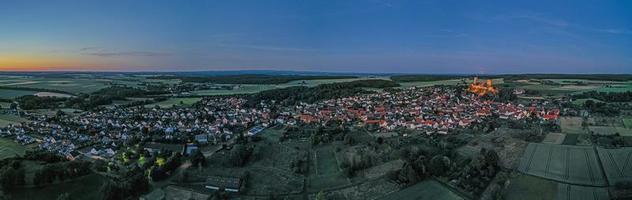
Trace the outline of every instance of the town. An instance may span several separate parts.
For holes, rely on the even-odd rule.
[[[21,97],[2,109],[3,115],[24,118],[23,122],[8,124],[0,129],[0,136],[13,141],[27,150],[25,154],[12,156],[4,160],[18,167],[3,174],[6,184],[45,187],[62,183],[64,179],[78,179],[82,177],[105,179],[96,189],[103,191],[103,199],[121,199],[133,197],[144,199],[179,199],[183,195],[195,199],[257,198],[263,196],[272,199],[363,199],[369,196],[353,194],[350,190],[365,190],[377,193],[380,198],[394,198],[419,185],[442,184],[449,186],[436,192],[451,198],[493,198],[506,195],[518,185],[505,186],[517,173],[542,176],[523,167],[525,158],[536,144],[552,143],[551,148],[559,144],[589,142],[604,148],[620,148],[628,145],[619,135],[624,133],[609,134],[601,121],[613,120],[607,112],[573,103],[582,95],[559,95],[542,98],[522,97],[535,91],[510,85],[508,81],[519,83],[506,78],[504,83],[493,85],[491,79],[480,83],[478,77],[466,77],[450,84],[398,87],[390,81],[369,79],[319,85],[311,88],[303,86],[267,90],[256,93],[199,97],[195,102],[187,104],[159,97],[149,100],[135,96],[124,98],[140,100],[127,103],[107,104],[83,111],[64,107],[83,105],[74,103],[80,97]],[[101,94],[108,90],[129,91],[120,95],[152,95],[162,87],[171,98],[185,100],[192,90],[180,91],[181,84],[204,89],[205,83],[182,83],[158,86],[154,83],[142,85],[153,90],[146,94],[141,90],[116,85],[94,93]],[[572,120],[584,118],[581,126],[588,127],[593,138],[566,132]],[[60,172],[52,167],[63,164],[82,173]],[[328,94],[331,87],[343,92],[315,98],[305,94],[311,93]],[[356,90],[355,87],[378,87],[387,86],[376,91]],[[32,107],[46,106],[50,109],[23,109],[25,105]],[[6,185],[5,194],[20,187]],[[171,104],[154,104],[155,101],[175,102]],[[617,104],[626,110],[626,104]]]

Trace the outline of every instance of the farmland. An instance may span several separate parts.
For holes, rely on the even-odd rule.
[[[530,143],[524,153],[518,170],[524,173],[544,178],[567,183],[596,186],[606,186],[607,182],[601,171],[601,166],[597,159],[596,154],[592,148],[588,147],[583,147],[563,145],[552,145],[546,144]]]
[[[432,199],[451,200],[459,200],[464,198],[453,192],[440,183],[436,181],[432,180],[426,180],[404,189],[400,191],[389,194],[379,199],[382,200],[388,200],[392,199],[405,200]]]
[[[503,194],[504,199],[511,200],[549,199],[566,200],[582,199],[593,200],[604,200],[609,199],[607,189],[602,187],[591,187],[567,184],[557,182],[536,177],[529,175],[518,175],[514,177]]]
[[[561,117],[560,120],[560,125],[563,133],[576,134],[589,133],[582,127],[582,123],[583,119],[580,117]]]
[[[632,129],[632,118],[627,117],[629,118],[624,118],[623,121],[625,128]]]
[[[30,199],[47,200],[52,200],[57,199],[58,196],[64,193],[68,193],[71,199],[84,200],[102,199],[102,193],[97,192],[105,179],[99,175],[95,174],[89,175],[65,182],[48,186],[43,188],[20,188],[10,194],[13,199],[26,200]]]
[[[321,147],[315,151],[313,160],[314,166],[308,182],[309,190],[315,192],[329,188],[343,186],[349,184],[349,182],[339,169],[334,150],[331,146],[327,147]]]
[[[19,90],[9,89],[0,89],[0,98],[9,99],[10,99],[26,95],[32,95],[36,93],[36,91]]]
[[[507,188],[504,192],[503,197],[508,200],[519,200],[542,199],[555,199],[557,192],[557,185],[555,182],[543,179],[528,175],[517,175],[517,177],[512,178],[510,183]]]
[[[174,105],[181,105],[188,106],[192,105],[200,100],[201,98],[194,97],[188,98],[177,98],[173,97],[175,98],[168,98],[167,100],[151,104],[148,104],[144,106],[147,107],[152,108],[155,106],[166,107],[170,107]]]
[[[17,143],[9,139],[5,138],[0,138],[0,159],[3,159],[16,156],[17,155],[24,155],[26,149],[24,146]]]
[[[630,159],[632,156],[632,148],[609,149],[599,148],[597,150],[600,159],[603,165],[603,168],[610,184],[610,185],[614,185],[618,182],[628,181],[632,181],[632,160]]]
[[[10,124],[18,124],[22,122],[28,122],[28,120],[19,117],[14,115],[0,114],[0,127],[4,127]]]

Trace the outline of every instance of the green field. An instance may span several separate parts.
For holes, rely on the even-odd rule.
[[[22,96],[28,95],[32,95],[38,92],[34,91],[21,90],[5,89],[0,89],[0,98],[7,99],[11,99]]]
[[[597,200],[605,200],[609,199],[607,189],[602,187],[592,187],[573,185],[560,183],[528,175],[520,175],[510,180],[510,183],[503,192],[503,199],[510,200],[529,200],[533,199],[548,200],[572,200],[576,199]]]
[[[451,200],[460,200],[464,198],[453,192],[448,188],[436,181],[432,180],[426,180],[421,182],[394,193],[389,194],[379,199],[382,200],[390,200],[394,199],[401,200],[418,200],[422,199]]]
[[[24,146],[17,143],[10,139],[6,138],[0,138],[0,159],[4,159],[16,156],[17,155],[24,155],[26,149]]]
[[[159,102],[145,105],[145,107],[151,108],[157,105],[163,108],[168,107],[170,107],[174,105],[181,105],[188,106],[192,105],[197,102],[201,100],[202,98],[197,97],[193,97],[191,98],[170,98],[164,101]]]
[[[21,118],[17,116],[11,115],[0,114],[0,127],[4,127],[9,125],[10,124],[18,124],[21,122],[28,122],[28,120]]]
[[[573,104],[576,105],[584,105],[585,102],[589,100],[591,100],[595,102],[595,103],[599,102],[603,102],[597,99],[592,98],[588,98],[586,99],[577,99],[572,101]]]
[[[32,199],[43,200],[54,200],[60,195],[64,193],[70,194],[71,199],[82,200],[86,200],[101,199],[102,195],[99,191],[100,186],[103,184],[104,178],[99,175],[95,174],[91,174],[83,177],[78,178],[69,182],[60,183],[41,188],[30,188],[16,189],[16,191],[10,194],[12,199],[21,199],[28,200]]]
[[[236,86],[234,89],[226,90],[218,89],[204,90],[194,91],[190,93],[193,95],[207,96],[222,95],[245,94],[257,93],[258,92],[266,90],[275,89],[276,87],[272,85],[238,85],[240,86]],[[277,88],[281,88],[283,87],[279,87]]]
[[[190,93],[193,95],[208,96],[222,95],[245,94],[250,94],[268,90],[290,87],[297,86],[302,86],[313,87],[322,84],[336,83],[343,82],[347,82],[359,80],[376,79],[386,79],[384,78],[353,78],[349,79],[330,79],[308,80],[302,80],[292,81],[287,83],[281,84],[219,84],[217,85],[232,86],[235,88],[231,89],[216,89],[194,91]]]
[[[555,199],[558,189],[557,185],[555,182],[543,179],[528,175],[518,175],[520,176],[511,179],[509,184],[507,188],[503,191],[503,195],[504,199],[511,200],[529,200],[534,199],[547,200],[551,200]]]
[[[621,181],[632,181],[632,160],[628,159],[632,156],[632,148],[609,149],[597,148],[598,154],[603,166],[604,171],[611,186]]]
[[[322,147],[314,151],[315,159],[313,170],[310,170],[309,183],[309,187],[310,191],[319,191],[324,189],[343,186],[349,184],[349,182],[339,169],[334,150],[332,146],[325,146],[327,147]]]
[[[632,118],[625,118],[623,119],[623,123],[625,127],[625,128],[632,129]]]
[[[565,183],[586,185],[595,186],[606,186],[607,182],[601,171],[601,165],[598,161],[595,153],[593,147],[584,147],[564,145],[557,145],[534,143],[530,143],[524,152],[518,170],[524,173],[536,176],[559,181]]]
[[[583,128],[582,125],[583,118],[579,117],[561,117],[560,120],[560,126],[563,133],[572,134],[586,134],[589,132]]]

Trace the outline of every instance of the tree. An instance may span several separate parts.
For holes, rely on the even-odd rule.
[[[202,153],[201,151],[197,150],[191,155],[191,159],[192,165],[196,167],[201,166],[206,166],[206,159]]]
[[[63,193],[61,194],[55,199],[60,200],[71,200],[70,195],[67,193]]]
[[[23,185],[25,184],[24,176],[25,178],[25,173],[23,169],[17,169],[17,170],[11,167],[7,167],[0,175],[2,186],[5,191],[10,191],[16,187],[14,186]]]
[[[316,196],[316,200],[325,200],[325,198],[326,200],[325,195],[323,191],[319,191],[321,192],[318,192]]]

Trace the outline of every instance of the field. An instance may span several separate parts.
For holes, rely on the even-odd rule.
[[[472,79],[453,79],[449,80],[432,81],[412,82],[399,82],[400,86],[400,88],[419,87],[426,87],[438,85],[450,85],[465,84],[469,84],[474,80]],[[504,83],[503,79],[493,79],[493,84],[500,84]],[[481,80],[479,81],[483,81],[485,80]]]
[[[632,129],[632,118],[625,118],[621,121],[623,121],[625,128]]]
[[[22,96],[27,95],[32,95],[38,92],[34,91],[21,90],[5,89],[0,89],[0,98],[7,99],[11,99]]]
[[[0,159],[3,159],[13,157],[17,154],[18,155],[24,155],[26,149],[24,146],[17,143],[10,139],[4,138],[0,138]]]
[[[145,107],[151,108],[157,105],[164,108],[166,107],[170,107],[174,105],[183,105],[188,106],[192,105],[197,102],[201,100],[201,98],[193,97],[191,98],[170,98],[164,101],[159,102],[145,105]]]
[[[600,135],[614,135],[619,132],[618,131],[616,127],[610,126],[590,126],[588,127],[589,131],[593,134]]]
[[[261,91],[274,89],[277,87],[270,85],[240,85],[228,90],[220,89],[200,90],[191,92],[192,95],[207,96],[222,95],[243,94],[249,94],[256,93]]]
[[[611,186],[618,182],[625,181],[632,181],[632,160],[630,159],[632,156],[632,148],[608,149],[598,148],[597,150],[600,159],[603,165],[603,168]]]
[[[561,117],[560,119],[560,123],[561,129],[563,133],[576,134],[583,134],[588,132],[582,127],[582,123],[583,119],[580,117]]]
[[[511,200],[528,200],[532,199],[551,200],[573,200],[577,199],[596,200],[605,200],[609,199],[607,189],[602,187],[592,187],[582,186],[560,183],[528,175],[520,175],[511,179],[510,183],[504,191],[503,194],[504,199]]]
[[[426,180],[421,182],[394,193],[389,194],[379,199],[382,200],[389,200],[393,199],[402,200],[416,200],[420,199],[455,200],[465,199],[464,198],[453,192],[440,183],[436,181],[432,180]]]
[[[16,191],[10,194],[12,198],[10,199],[23,199],[54,200],[61,194],[66,193],[70,194],[70,199],[85,200],[100,199],[102,195],[98,192],[101,185],[103,184],[104,178],[99,175],[95,174],[91,174],[83,177],[78,178],[69,182],[60,183],[41,188],[28,188],[16,189]]]
[[[21,122],[27,122],[28,120],[21,118],[17,116],[12,115],[0,114],[0,127],[5,127],[9,125],[10,124],[18,124]]]
[[[379,79],[385,79],[383,78],[354,78],[350,79],[330,79],[308,80],[302,80],[292,81],[287,83],[281,84],[218,84],[216,85],[233,86],[233,89],[227,89],[229,90],[221,89],[216,89],[194,91],[190,95],[209,96],[222,95],[245,94],[249,94],[256,93],[262,91],[283,88],[297,86],[302,86],[313,87],[322,84],[334,83],[356,81],[356,80]]]
[[[310,191],[318,192],[318,191],[330,188],[343,186],[349,184],[349,182],[339,169],[334,150],[331,145],[326,147],[321,147],[314,151],[314,156],[313,161],[314,167],[310,170],[310,174],[308,184]]]
[[[560,133],[548,133],[542,142],[542,143],[553,144],[562,144],[565,140],[566,134]]]
[[[524,153],[518,170],[524,173],[544,178],[572,184],[577,184],[595,186],[606,186],[607,183],[601,171],[601,166],[598,160],[594,149],[590,147],[585,147],[562,145],[554,145],[534,143],[530,143]]]
[[[596,187],[591,187],[574,185],[558,183],[558,191],[555,199],[562,200],[606,200],[610,199],[606,188]]]
[[[0,75],[0,87],[15,87],[39,89],[58,90],[75,94],[80,93],[91,93],[114,84],[118,85],[133,86],[138,86],[143,83],[148,82],[177,83],[179,80],[164,80],[146,79],[145,77],[133,76],[120,76],[116,75],[110,76],[100,76],[89,74],[74,74],[67,77],[46,77],[14,76],[8,76]],[[36,92],[30,91],[28,91],[34,93]]]
[[[571,102],[576,105],[584,105],[585,102],[589,100],[591,100],[595,102],[602,102],[602,101],[592,98],[589,98],[585,99],[577,99]]]
[[[528,200],[533,199],[550,200],[555,199],[558,189],[557,185],[555,182],[543,179],[528,175],[519,175],[518,177],[512,178],[508,187],[504,190],[503,195],[504,199],[511,200]]]

